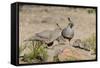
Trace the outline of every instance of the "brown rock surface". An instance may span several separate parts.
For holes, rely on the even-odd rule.
[[[62,61],[69,61],[73,60],[71,61],[78,60],[90,60],[95,58],[95,56],[94,55],[90,55],[92,54],[88,51],[86,51],[82,49],[76,48],[69,46],[68,46],[61,52],[63,53],[59,54],[59,59]]]

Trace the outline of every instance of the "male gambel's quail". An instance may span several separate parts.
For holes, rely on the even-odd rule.
[[[74,27],[73,23],[69,17],[68,20],[70,22],[67,27],[62,30],[62,35],[64,38],[69,40],[69,44],[70,44],[70,40],[73,38],[74,34],[73,25]]]

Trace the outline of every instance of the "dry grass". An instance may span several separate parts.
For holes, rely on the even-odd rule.
[[[95,54],[96,52],[96,35],[94,34],[92,34],[89,38],[85,39],[84,42],[86,45],[87,46],[88,45],[89,46],[91,51]]]

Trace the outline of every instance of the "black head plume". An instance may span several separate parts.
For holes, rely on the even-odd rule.
[[[70,16],[69,18],[68,16],[68,21],[72,22],[71,21]]]
[[[68,18],[69,23],[70,21],[69,26],[72,28],[74,25],[70,17],[68,17]]]
[[[68,16],[68,21],[72,23],[73,23],[71,18],[69,17]]]

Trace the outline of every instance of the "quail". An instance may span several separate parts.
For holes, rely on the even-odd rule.
[[[68,21],[71,23],[68,23],[67,27],[64,28],[61,33],[64,38],[67,39],[68,39],[70,45],[70,41],[74,36],[74,32],[73,27],[74,25],[70,18],[68,16]]]
[[[41,41],[45,43],[49,46],[52,46],[54,42],[54,40],[56,40],[60,35],[61,37],[61,28],[59,26],[59,28],[52,30],[45,30],[38,33],[35,33],[35,36],[32,37],[28,39],[28,41],[32,41],[37,40]],[[57,26],[59,25],[57,24],[56,24]]]

